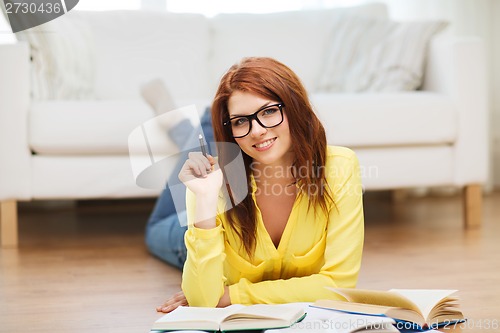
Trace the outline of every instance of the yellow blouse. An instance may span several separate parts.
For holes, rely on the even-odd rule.
[[[304,195],[297,196],[279,244],[276,248],[263,223],[260,211],[257,212],[257,233],[255,253],[251,260],[246,253],[238,237],[229,225],[223,213],[218,214],[216,218],[217,227],[208,230],[193,227],[195,194],[188,193],[187,200],[189,227],[184,237],[188,252],[187,259],[183,270],[182,289],[190,305],[215,307],[224,292],[224,285],[229,286],[230,303],[237,304],[309,302],[322,298],[335,298],[335,294],[329,291],[325,287],[355,288],[360,268],[364,235],[364,227],[361,180],[358,161],[353,151],[344,147],[328,146],[325,169],[327,181],[332,191],[334,202],[327,217],[320,209],[308,209],[308,198]],[[218,204],[218,211],[223,212],[225,205],[223,201]],[[255,193],[255,182],[252,189]]]

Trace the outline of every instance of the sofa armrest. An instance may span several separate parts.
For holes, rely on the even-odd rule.
[[[25,43],[17,43],[13,44],[0,44],[0,162],[0,200],[23,199],[30,199],[30,182],[31,178],[30,159],[31,153],[28,146],[28,112],[30,101],[30,75],[29,46]]]
[[[488,177],[489,161],[489,128],[488,124],[489,112],[488,92],[486,66],[486,61],[483,42],[480,38],[472,37],[446,37],[442,36],[433,39],[430,44],[424,81],[423,90],[441,93],[449,97],[457,107],[457,137],[454,144],[455,150],[455,172],[454,177],[456,185],[463,185],[475,183],[485,183]]]

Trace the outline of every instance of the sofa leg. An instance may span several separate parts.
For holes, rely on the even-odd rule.
[[[405,202],[408,198],[408,194],[409,196],[408,190],[403,188],[404,189],[395,189],[391,190],[391,198],[393,203],[400,203]]]
[[[2,248],[13,248],[17,247],[18,243],[18,231],[17,208],[17,202],[14,200],[9,200],[7,201],[0,201],[0,230],[1,242],[0,244]]]
[[[471,184],[464,187],[463,193],[463,198],[464,224],[465,228],[476,228],[481,226],[482,220],[482,190],[481,185],[475,184]]]

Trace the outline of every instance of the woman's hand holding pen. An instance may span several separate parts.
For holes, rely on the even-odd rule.
[[[201,152],[191,152],[188,159],[184,164],[179,174],[179,178],[195,195],[213,195],[218,196],[218,194],[222,185],[222,173],[215,160],[211,155],[204,156]]]
[[[219,192],[223,182],[223,177],[222,172],[212,156],[208,155],[204,156],[201,152],[191,152],[188,159],[183,166],[179,174],[179,178],[196,196],[196,205],[194,225],[199,228],[208,229],[216,227],[215,217],[217,213],[217,204]]]

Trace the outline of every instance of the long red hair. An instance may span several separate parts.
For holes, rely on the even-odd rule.
[[[232,135],[230,127],[222,124],[229,119],[228,101],[233,92],[238,91],[250,93],[282,103],[288,120],[290,133],[295,159],[294,167],[301,171],[297,179],[297,184],[302,190],[300,194],[309,196],[309,207],[319,208],[328,213],[329,203],[333,201],[326,182],[324,168],[326,160],[326,137],[324,128],[311,107],[307,93],[299,78],[290,68],[276,60],[264,57],[249,57],[234,65],[225,73],[221,80],[212,105],[212,124],[216,142],[236,142]],[[250,180],[252,158],[242,151],[244,161],[249,195],[233,208],[226,211],[225,215],[231,226],[239,236],[246,251],[251,258],[256,241],[256,207],[251,195]],[[219,163],[224,173],[224,167],[234,158],[225,145],[218,145],[218,159]],[[234,200],[230,186],[226,184],[231,201]],[[304,190],[312,187],[320,190],[314,191]]]

